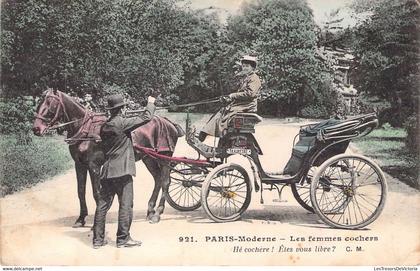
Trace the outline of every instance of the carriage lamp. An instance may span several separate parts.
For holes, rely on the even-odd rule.
[[[244,119],[242,118],[235,118],[234,121],[234,128],[238,129],[242,127],[244,123]]]

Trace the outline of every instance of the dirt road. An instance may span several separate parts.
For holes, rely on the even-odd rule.
[[[90,215],[84,228],[70,228],[79,213],[74,170],[46,181],[32,188],[0,199],[1,221],[1,265],[275,265],[414,265],[420,263],[420,197],[417,191],[388,176],[389,194],[384,211],[380,217],[366,229],[353,231],[332,229],[322,223],[315,214],[308,213],[295,201],[288,187],[284,191],[284,199],[288,202],[272,202],[277,197],[275,192],[264,191],[265,205],[259,204],[259,194],[253,193],[251,205],[239,221],[221,224],[211,222],[201,208],[195,211],[182,213],[167,206],[160,224],[149,224],[145,219],[147,202],[152,190],[152,179],[142,163],[138,163],[137,174],[134,185],[135,190],[134,217],[131,233],[134,238],[143,241],[143,247],[116,249],[115,242],[118,205],[115,201],[108,215],[106,228],[109,245],[95,251],[91,246],[92,236],[90,229],[95,206],[89,186],[87,197]],[[257,127],[257,137],[265,154],[261,159],[267,171],[281,170],[289,158],[291,145],[298,128],[296,124],[267,119]],[[182,138],[177,147],[176,154],[195,156]],[[229,241],[231,236],[244,238],[250,241]],[[186,237],[194,242],[179,242]],[[254,238],[265,238],[265,241],[253,241]]]

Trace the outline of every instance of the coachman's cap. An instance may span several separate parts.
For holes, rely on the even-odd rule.
[[[123,106],[127,104],[124,100],[123,96],[120,94],[113,94],[115,95],[110,95],[107,99],[108,106],[105,108],[108,110],[115,109]]]
[[[245,61],[249,62],[253,62],[253,63],[257,64],[257,57],[248,55],[244,55],[241,60],[241,62]]]

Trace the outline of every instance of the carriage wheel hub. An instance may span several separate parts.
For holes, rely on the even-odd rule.
[[[193,183],[190,181],[184,181],[182,182],[183,186],[188,188],[193,186]]]
[[[347,197],[351,197],[354,196],[354,190],[350,187],[345,187],[343,191],[343,192]]]
[[[235,197],[236,195],[236,193],[231,191],[222,191],[221,196],[222,194],[222,197],[230,199],[231,198]]]

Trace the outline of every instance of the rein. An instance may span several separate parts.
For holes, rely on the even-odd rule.
[[[183,107],[188,107],[198,105],[209,104],[219,102],[220,97],[216,97],[214,98],[206,99],[198,102],[186,103],[188,104],[173,105],[161,107],[156,107],[156,110],[160,110],[165,109]],[[127,114],[133,114],[145,111],[144,107],[143,109],[136,110],[126,111]]]
[[[51,126],[48,128],[49,130],[58,129],[64,127],[68,125],[76,122],[81,120],[83,119],[78,119],[64,123]]]
[[[56,95],[49,93],[46,95],[46,99],[50,97],[58,101],[58,105],[54,114],[54,117],[51,119],[44,117],[38,113],[34,117],[40,119],[45,122],[47,126],[47,130],[53,130],[68,126],[77,122],[82,121],[82,122],[78,130],[70,137],[65,140],[66,142],[79,141],[84,139],[77,138],[83,130],[84,126],[89,119],[95,116],[100,115],[105,115],[105,113],[90,113],[86,111],[84,116],[81,118],[54,125],[61,117],[65,120],[71,120],[66,111],[61,92],[57,92],[59,93]],[[214,98],[206,99],[201,101],[177,105],[173,105],[161,107],[156,107],[156,110],[168,109],[169,108],[188,107],[198,105],[209,104],[219,102],[219,96]],[[138,110],[126,111],[127,114],[133,114],[143,112],[146,110],[144,108]],[[61,111],[64,116],[60,116]],[[48,111],[51,112],[50,110],[48,107]]]

